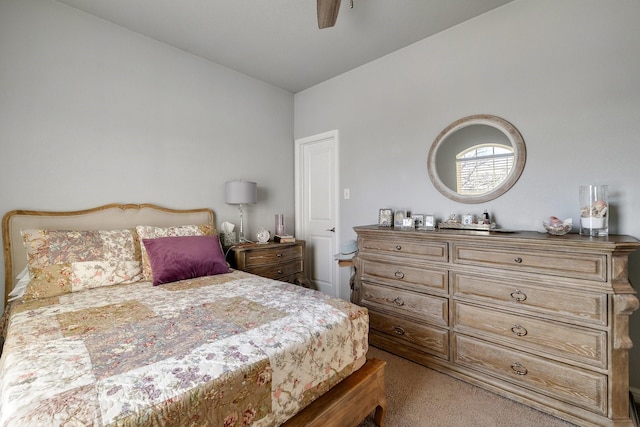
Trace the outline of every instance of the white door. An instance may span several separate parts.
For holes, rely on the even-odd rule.
[[[339,296],[338,281],[338,265],[332,256],[339,251],[337,246],[339,201],[338,194],[338,131],[335,130],[295,141],[295,198],[296,220],[295,224],[296,236],[306,240],[306,273],[311,282],[312,287],[332,296]]]

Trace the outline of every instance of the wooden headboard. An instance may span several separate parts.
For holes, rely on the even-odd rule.
[[[109,204],[103,206],[79,211],[53,212],[22,210],[15,210],[7,212],[4,216],[2,222],[2,232],[4,255],[5,279],[5,289],[4,296],[5,306],[9,294],[17,282],[15,278],[26,266],[27,258],[20,230],[29,229],[88,230],[111,230],[129,228],[134,228],[138,225],[147,225],[160,227],[209,224],[215,228],[215,217],[212,209],[206,208],[184,210],[164,208],[153,204]]]

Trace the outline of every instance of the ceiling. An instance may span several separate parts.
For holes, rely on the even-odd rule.
[[[507,3],[513,0],[354,0],[352,9],[350,0],[343,0],[335,27],[318,30],[315,0],[56,0],[59,2],[237,71],[294,93],[298,92]]]

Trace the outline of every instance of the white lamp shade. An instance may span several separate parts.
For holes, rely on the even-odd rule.
[[[257,202],[257,183],[244,181],[229,181],[225,183],[225,203],[230,204],[251,204]]]

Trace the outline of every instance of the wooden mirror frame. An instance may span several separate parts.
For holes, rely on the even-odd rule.
[[[431,180],[437,190],[449,199],[462,203],[483,203],[497,198],[509,190],[521,176],[526,162],[526,149],[524,140],[518,130],[509,122],[499,117],[491,115],[471,115],[455,121],[441,131],[432,144],[428,156],[428,173]],[[498,129],[508,138],[514,150],[514,165],[507,178],[492,190],[478,195],[461,195],[444,184],[437,173],[436,155],[439,148],[445,143],[447,138],[457,131],[472,125],[486,125]]]

